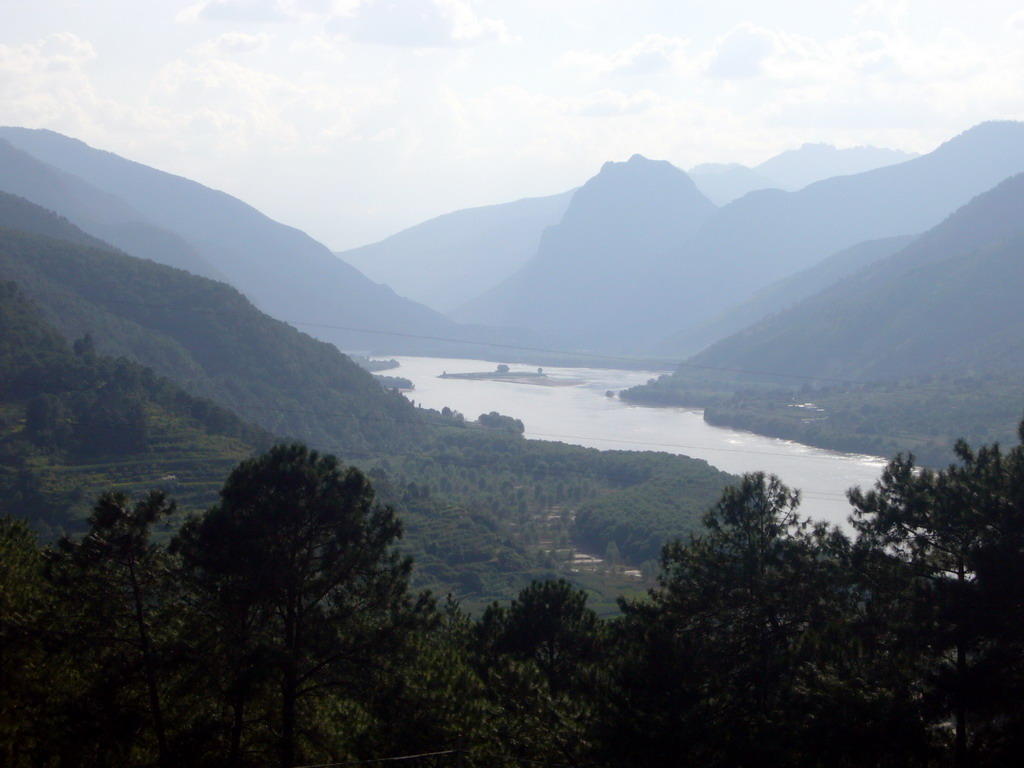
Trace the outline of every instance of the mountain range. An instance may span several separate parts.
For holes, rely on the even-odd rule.
[[[696,366],[779,372],[811,378],[896,379],[914,375],[1001,372],[1024,373],[1024,320],[1020,300],[1024,292],[1024,177],[1022,172],[983,193],[898,251],[867,266],[787,309],[717,343],[687,361]]]
[[[416,557],[416,582],[486,605],[562,568],[520,532],[550,537],[564,526],[552,505],[571,504],[579,514],[572,536],[601,552],[612,544],[633,563],[653,558],[666,539],[689,534],[698,524],[700,514],[733,478],[698,460],[666,454],[597,450],[522,437],[522,423],[493,412],[474,421],[446,408],[441,412],[419,409],[399,392],[386,390],[337,349],[259,311],[240,291],[224,283],[118,251],[61,217],[17,196],[0,192],[0,513],[27,517],[46,538],[79,531],[98,493],[113,486],[129,494],[161,488],[181,502],[184,513],[208,507],[231,466],[276,441],[300,440],[371,472],[379,500],[400,510],[409,536],[402,547]]]
[[[456,307],[444,315],[371,280],[301,232],[271,220],[235,198],[48,131],[0,128],[0,188],[58,212],[87,235],[131,253],[233,285],[260,309],[348,350],[482,355],[480,341],[511,348],[530,344],[597,353],[690,355],[902,249],[910,238],[932,227],[970,199],[1024,168],[1024,124],[996,121],[975,126],[926,155],[860,172],[819,180],[795,191],[764,188],[719,207],[702,193],[692,177],[669,163],[635,156],[625,163],[609,162],[579,189],[553,196],[455,212],[347,254],[440,306]],[[855,151],[808,145],[749,170],[766,176],[769,171],[793,186],[807,180],[814,158],[822,158],[818,172],[897,160],[899,154],[866,148]],[[507,277],[474,297],[471,293],[505,273]]]
[[[1024,168],[1024,124],[1011,122],[984,123],[954,138],[927,155],[862,173],[825,179],[793,192],[761,189],[717,209],[679,169],[672,169],[680,190],[686,178],[688,194],[669,197],[662,188],[665,172],[654,161],[631,162],[630,187],[613,185],[614,177],[599,174],[591,182],[608,190],[603,195],[582,196],[590,181],[574,196],[564,221],[589,221],[602,227],[599,239],[586,227],[559,226],[554,240],[545,233],[535,258],[500,286],[451,316],[463,322],[504,325],[560,334],[564,344],[617,353],[659,349],[667,338],[679,338],[759,290],[864,241],[917,234],[935,225],[960,205]],[[637,208],[645,208],[641,226],[619,230],[623,210],[638,217]],[[699,348],[674,350],[681,355],[697,352]]]
[[[243,294],[226,284],[119,252],[83,233],[69,222],[16,196],[0,192],[0,279],[16,283],[22,292],[38,305],[46,320],[68,340],[91,335],[100,354],[128,357],[175,381],[194,395],[214,400],[274,434],[295,437],[346,455],[409,444],[418,430],[418,421],[408,400],[395,393],[385,394],[374,380],[334,346],[315,339],[259,311]]]
[[[640,156],[607,164],[579,189],[564,195],[452,214],[395,237],[393,254],[411,243],[447,242],[430,258],[448,261],[452,281],[478,244],[509,240],[508,257],[491,276],[514,268],[536,237],[536,251],[500,283],[445,316],[379,285],[299,231],[276,223],[235,198],[47,132],[0,128],[0,275],[4,300],[30,302],[46,323],[75,345],[74,356],[105,355],[94,377],[97,392],[126,380],[172,379],[183,395],[164,387],[154,400],[124,400],[126,414],[149,411],[168,424],[226,406],[261,428],[232,423],[237,434],[292,436],[346,456],[379,457],[382,482],[393,472],[424,523],[453,498],[424,492],[421,481],[476,505],[501,471],[503,484],[540,463],[634,461],[555,445],[533,446],[468,425],[459,414],[422,413],[396,392],[387,393],[337,348],[442,349],[474,354],[465,340],[552,338],[565,349],[682,355],[704,348],[689,364],[706,368],[779,371],[809,382],[831,379],[870,381],[918,376],[996,376],[1019,413],[1024,334],[1018,299],[1024,286],[1024,125],[986,122],[923,156],[873,170],[818,181],[796,191],[761,190],[718,207],[682,169]],[[7,410],[3,439],[18,441],[29,403],[23,399]],[[464,460],[486,448],[492,458],[469,481]],[[513,501],[497,494],[486,503],[507,513]],[[150,374],[117,363],[117,355],[150,367]],[[3,475],[16,486],[28,460]],[[683,465],[665,461],[658,473],[679,474]],[[576,490],[600,497],[608,488],[593,484]],[[328,344],[301,333],[286,322],[307,326]],[[529,502],[540,516],[548,491]],[[72,353],[52,344],[49,351],[67,361]],[[600,529],[617,530],[623,521],[613,516]],[[644,532],[648,552],[661,538]],[[213,436],[215,426],[191,425]],[[430,450],[444,461],[424,460]],[[720,480],[708,474],[706,490]]]
[[[804,299],[811,296],[864,267],[898,251],[914,239],[912,234],[864,241],[834,254],[814,265],[761,288],[739,303],[733,305],[704,321],[660,341],[654,349],[657,354],[677,358],[705,347],[769,316],[786,309]]]
[[[560,223],[575,190],[561,194],[463,210],[445,214],[399,232],[383,240],[336,254],[372,279],[395,288],[395,292],[442,312],[455,312],[470,300],[489,291],[536,255],[544,229]],[[798,149],[784,152],[753,168],[735,164],[703,164],[688,172],[700,192],[716,204],[723,205],[751,191],[766,188],[795,189],[828,177],[864,171],[912,158],[912,154],[870,147],[840,149],[822,144],[806,144]]]
[[[258,307],[273,316],[308,328],[312,334],[347,349],[400,351],[413,347],[405,337],[412,327],[421,335],[448,337],[457,335],[452,323],[442,315],[394,293],[390,288],[373,282],[303,232],[275,222],[239,200],[189,180],[144,166],[50,131],[0,127],[0,188],[61,214],[85,231],[128,252],[233,284]]]
[[[561,194],[457,211],[427,221],[397,233],[379,242],[338,253],[338,257],[354,266],[372,279],[390,286],[399,294],[442,312],[456,309],[470,297],[481,294],[524,265],[536,252],[544,229],[559,222],[568,206],[574,190]]]
[[[563,343],[571,347],[607,349],[619,347],[620,329],[630,328],[627,315],[635,311],[636,295],[627,287],[635,281],[656,280],[657,258],[664,252],[678,246],[694,235],[716,209],[684,172],[664,161],[653,161],[636,154],[626,163],[606,163],[598,174],[576,192],[561,221],[544,232],[536,254],[521,270],[450,316],[462,322],[525,328],[558,334]]]
[[[827,144],[804,143],[800,148],[783,152],[754,167],[733,163],[726,164],[706,163],[694,167],[688,171],[702,193],[718,205],[724,205],[752,191],[770,188],[794,191],[818,181],[837,176],[859,173],[912,159],[916,154],[867,146],[840,149]]]

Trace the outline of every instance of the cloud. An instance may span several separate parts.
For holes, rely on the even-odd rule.
[[[512,42],[504,21],[496,19],[482,18],[478,16],[469,3],[464,0],[435,0],[441,7],[446,8],[453,21],[452,38],[457,43],[467,43],[492,40],[504,43]]]
[[[375,113],[394,103],[394,83],[379,80],[372,85],[343,85],[317,79],[289,78],[251,68],[232,60],[212,59],[196,61],[180,59],[163,66],[150,89],[153,103],[160,105],[161,112],[192,145],[204,145],[207,152],[236,157],[267,153],[309,156],[323,152],[326,147],[342,139],[357,140],[365,130],[376,132]]]
[[[1024,33],[1024,10],[1020,10],[1008,17],[1004,23],[1004,28],[1009,31],[1015,33]]]
[[[889,72],[894,73],[899,69],[899,58],[892,39],[886,34],[876,31],[868,31],[838,41],[832,47],[832,51],[838,61],[855,71],[866,74]]]
[[[904,80],[926,54],[900,32],[867,30],[824,41],[820,41],[792,33],[764,29],[745,22],[717,40],[709,50],[697,57],[711,82],[725,80],[737,86],[745,82],[754,82],[762,97],[771,98],[773,89],[800,89],[815,84],[828,86],[840,91],[846,84],[861,83],[885,79]],[[925,66],[948,70],[951,61],[937,61]],[[955,53],[948,51],[950,59],[955,58]],[[752,92],[747,95],[757,97],[757,93]]]
[[[668,38],[661,35],[649,35],[638,44],[613,57],[607,74],[615,75],[644,75],[672,71],[678,61],[683,55],[686,42],[680,39]]]
[[[40,49],[40,55],[49,60],[48,67],[76,68],[87,62],[96,58],[96,54],[92,44],[70,33],[56,33],[50,35],[41,42]]]
[[[574,111],[581,116],[594,117],[610,117],[639,115],[648,112],[658,101],[657,95],[651,91],[646,90],[635,94],[626,94],[618,91],[608,90],[603,90],[577,102]]]
[[[651,34],[629,47],[606,55],[584,52],[569,52],[562,56],[562,63],[583,69],[599,76],[644,76],[677,72],[686,68],[685,49],[688,41],[678,38],[670,38],[660,34]]]
[[[90,43],[70,33],[56,33],[32,44],[25,44],[15,47],[0,45],[0,92],[4,93],[4,120],[12,124],[37,125],[49,121],[64,123],[73,115],[84,115],[95,105],[93,88],[84,67],[96,58],[95,51]]]
[[[1024,92],[1024,56],[1018,48],[970,38],[965,30],[945,28],[929,36],[912,36],[895,24],[878,22],[830,39],[815,40],[782,30],[757,30],[765,40],[762,49],[730,61],[735,66],[715,72],[711,64],[722,53],[727,36],[695,58],[706,64],[707,79],[690,84],[703,103],[719,107],[772,138],[777,147],[812,140],[851,145],[868,143],[924,151],[931,148],[922,136],[937,140],[984,118],[1021,118],[1020,94]],[[810,125],[817,133],[807,133]]]
[[[707,69],[708,74],[715,78],[728,79],[744,79],[756,77],[761,74],[763,62],[780,48],[774,34],[766,30],[758,28],[748,22],[744,22],[716,41]]]
[[[508,41],[509,37],[504,23],[498,20],[480,18],[466,0],[365,0],[349,14],[337,17],[331,24],[331,29],[359,41],[402,47],[434,48],[464,45],[487,40]]]
[[[151,123],[147,118],[143,108],[101,96],[90,75],[91,65],[97,57],[91,43],[70,33],[51,34],[39,41],[14,47],[0,45],[0,93],[4,94],[0,106],[0,121],[4,124],[55,130],[86,141],[110,144],[117,138],[126,152],[150,134]]]
[[[91,43],[71,33],[53,33],[35,43],[25,44],[15,47],[0,44],[0,74],[29,76],[45,74],[70,73],[79,73],[84,65],[96,59],[96,53]],[[10,95],[5,92],[5,100]]]
[[[266,50],[270,39],[266,33],[250,34],[239,32],[229,32],[223,34],[199,47],[193,52],[201,56],[226,56],[246,54]]]
[[[278,0],[201,0],[177,13],[176,20],[185,23],[191,23],[202,21],[228,22],[232,23],[255,22],[261,23],[287,21],[290,17],[283,3]]]
[[[348,13],[358,6],[361,0],[278,0],[278,7],[290,15],[298,17],[329,18],[341,14]]]
[[[862,25],[874,25],[880,23],[898,29],[909,15],[909,6],[907,0],[869,0],[856,8],[853,13],[854,21]]]

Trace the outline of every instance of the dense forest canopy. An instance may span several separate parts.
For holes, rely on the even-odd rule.
[[[174,492],[187,507],[202,506],[212,501],[227,469],[252,452],[273,442],[272,434],[239,418],[234,412],[211,401],[191,395],[176,384],[129,359],[97,354],[92,336],[86,335],[70,344],[43,319],[40,311],[13,283],[0,283],[0,490],[0,513],[27,519],[49,539],[64,530],[78,530],[97,493],[115,484],[125,493],[160,488]]]

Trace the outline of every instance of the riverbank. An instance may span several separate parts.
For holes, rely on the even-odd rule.
[[[583,385],[588,381],[581,379],[569,379],[553,378],[542,372],[529,372],[495,371],[493,372],[443,373],[437,378],[450,379],[479,380],[553,387],[566,387]]]
[[[623,401],[654,407],[702,407],[707,424],[736,428],[831,450],[857,452],[886,457],[912,452],[919,464],[938,469],[956,460],[953,447],[960,438],[972,445],[1016,443],[1024,391],[1019,375],[1008,373],[971,374],[956,378],[924,375],[899,381],[824,382],[785,387],[762,382],[717,380],[708,372],[690,372],[661,377],[619,393]]]
[[[399,356],[401,374],[414,382],[416,390],[406,395],[418,405],[439,411],[446,407],[464,414],[470,419],[494,411],[524,421],[526,438],[564,442],[605,450],[651,451],[674,453],[703,459],[716,468],[735,474],[760,470],[778,475],[785,483],[803,492],[802,512],[812,517],[843,525],[850,512],[845,491],[853,486],[872,487],[886,461],[876,456],[840,453],[705,423],[701,409],[645,407],[606,395],[641,384],[663,372],[599,368],[544,367],[543,373],[556,381],[586,382],[575,386],[535,386],[526,382],[494,381],[496,362],[447,358],[424,358]],[[462,375],[487,371],[483,377]]]

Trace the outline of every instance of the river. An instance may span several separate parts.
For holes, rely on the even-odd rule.
[[[645,382],[663,372],[557,367],[544,367],[544,374],[557,386],[437,377],[442,374],[496,371],[496,362],[463,359],[396,357],[401,367],[381,373],[410,379],[416,388],[406,395],[418,405],[438,409],[448,406],[472,420],[491,410],[523,420],[527,438],[559,441],[602,449],[663,451],[702,459],[722,470],[735,474],[761,470],[778,475],[787,485],[801,490],[803,514],[845,526],[851,510],[844,493],[852,486],[871,487],[886,463],[884,458],[835,452],[737,430],[705,424],[700,409],[656,408],[633,405],[606,395]],[[536,372],[535,368],[513,364],[512,371]]]

